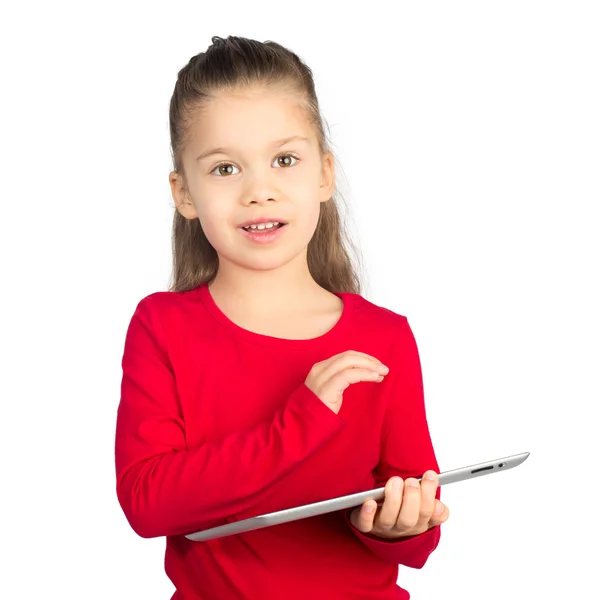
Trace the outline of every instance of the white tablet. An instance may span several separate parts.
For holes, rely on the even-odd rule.
[[[215,527],[202,531],[185,535],[187,539],[194,541],[203,541],[254,530],[270,526],[362,505],[366,501],[370,499],[378,501],[384,499],[385,486],[373,490],[369,490],[314,503],[257,516]],[[438,479],[439,485],[443,485],[510,469],[522,464],[529,457],[529,452],[517,454],[440,473]]]

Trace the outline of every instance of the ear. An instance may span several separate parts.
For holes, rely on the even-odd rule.
[[[320,191],[320,202],[326,202],[331,198],[335,188],[335,181],[334,158],[331,152],[328,151],[323,154]]]
[[[181,174],[177,173],[176,171],[172,171],[169,175],[169,181],[173,198],[177,209],[180,214],[187,219],[193,220],[198,218],[198,215],[184,184]]]

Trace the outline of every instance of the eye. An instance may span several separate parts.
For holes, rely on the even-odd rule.
[[[276,160],[282,158],[289,158],[294,159],[297,163],[301,160],[296,156],[287,152],[286,154],[277,155]],[[222,162],[217,165],[211,172],[211,174],[218,170],[222,167],[233,167],[232,163]],[[285,166],[290,166],[294,166],[295,162],[289,165],[289,163]],[[223,177],[223,175],[219,173],[218,177]]]
[[[291,154],[287,153],[289,154],[283,154],[278,156],[277,158],[283,158],[281,157],[287,158],[291,158],[295,160],[297,161],[295,162],[299,162],[300,159],[295,156],[296,155]],[[291,165],[285,165],[288,166],[293,166],[293,164]]]

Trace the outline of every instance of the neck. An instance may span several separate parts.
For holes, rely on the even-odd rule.
[[[306,256],[300,255],[287,264],[272,270],[251,270],[221,259],[218,272],[208,287],[216,302],[228,305],[244,306],[244,310],[260,316],[266,316],[296,311],[314,303],[316,298],[322,297],[323,293],[327,293],[313,278],[309,271]]]

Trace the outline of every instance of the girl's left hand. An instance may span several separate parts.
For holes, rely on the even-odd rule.
[[[395,476],[388,480],[385,487],[383,505],[379,507],[375,500],[368,500],[361,506],[353,510],[350,516],[351,522],[359,531],[386,538],[397,538],[417,535],[426,531],[432,527],[445,522],[449,516],[449,508],[434,497],[439,483],[436,471],[430,470],[425,472],[421,482],[415,478],[408,478],[403,482],[402,478]]]

